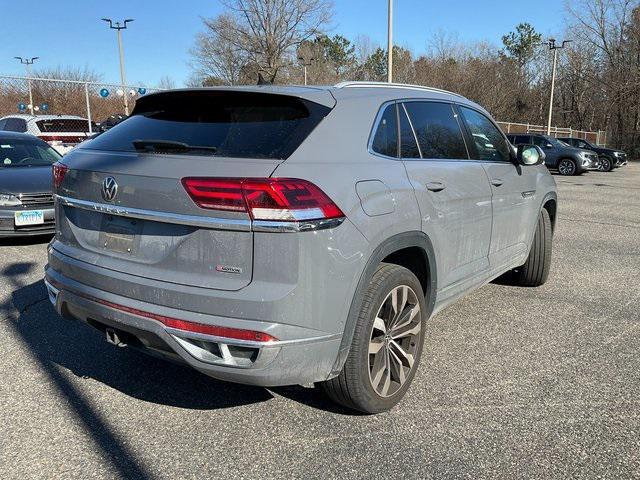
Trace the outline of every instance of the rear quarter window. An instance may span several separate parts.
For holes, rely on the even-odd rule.
[[[371,147],[374,152],[385,156],[394,157],[398,157],[398,130],[396,106],[394,103],[386,107],[377,124]]]
[[[266,93],[215,91],[187,91],[169,92],[141,98],[138,102],[132,116],[110,129],[81,148],[121,151],[135,151],[134,141],[155,141],[176,142],[194,147],[206,147],[207,155],[236,158],[277,159],[286,159],[295,151],[324,117],[330,112],[331,108],[297,97]]]

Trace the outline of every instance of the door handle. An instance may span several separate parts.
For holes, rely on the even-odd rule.
[[[444,190],[446,186],[441,182],[430,182],[426,184],[426,188],[431,191],[436,192],[438,192]]]
[[[502,185],[504,183],[503,180],[498,178],[495,178],[491,180],[491,184],[494,186],[498,187]]]

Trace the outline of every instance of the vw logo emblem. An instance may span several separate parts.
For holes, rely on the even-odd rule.
[[[117,194],[118,188],[117,182],[116,182],[115,178],[111,177],[107,177],[102,181],[102,186],[101,193],[102,191],[102,196],[106,201],[110,202],[114,200]]]

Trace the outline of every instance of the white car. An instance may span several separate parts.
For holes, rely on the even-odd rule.
[[[90,131],[95,133],[98,129],[93,122],[90,129],[88,119],[79,116],[65,115],[39,115],[17,114],[15,115],[10,115],[0,118],[0,131],[9,131],[27,133],[32,134],[45,141],[63,155],[90,136]]]

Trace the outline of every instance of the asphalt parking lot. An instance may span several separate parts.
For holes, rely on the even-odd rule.
[[[42,277],[47,239],[0,242],[0,478],[258,478],[275,477],[370,478],[380,475],[411,478],[447,477],[490,478],[533,477],[640,478],[640,162],[609,173],[593,173],[571,178],[556,177],[560,200],[551,276],[544,288],[520,289],[491,283],[437,315],[429,324],[422,364],[407,398],[391,412],[376,416],[359,416],[333,406],[316,390],[294,387],[269,390],[217,382],[189,369],[107,344],[99,331],[58,317],[46,298]]]

